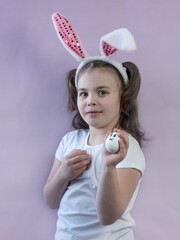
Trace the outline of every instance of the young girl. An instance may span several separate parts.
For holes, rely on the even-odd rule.
[[[55,159],[47,181],[44,188],[44,196],[47,203],[51,208],[59,208],[58,213],[57,229],[54,240],[116,240],[120,239],[125,240],[134,240],[132,228],[135,223],[130,214],[132,208],[137,195],[140,183],[145,166],[143,154],[140,147],[143,134],[140,130],[137,109],[137,97],[140,86],[140,75],[138,69],[133,63],[129,62],[121,64],[117,67],[117,63],[104,57],[85,58],[76,70],[72,70],[68,75],[69,107],[72,111],[76,111],[73,121],[73,126],[76,130],[71,131],[64,136],[60,143],[55,155]],[[120,147],[117,153],[110,153],[106,150],[105,143],[106,138],[112,132],[116,132],[119,137],[119,143]]]

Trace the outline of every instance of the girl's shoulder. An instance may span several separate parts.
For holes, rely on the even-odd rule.
[[[76,130],[70,131],[66,134],[64,136],[61,140],[57,149],[55,155],[57,159],[61,160],[63,159],[65,154],[69,153],[71,150],[76,149],[82,149],[86,141],[88,134],[89,131],[88,130],[78,129],[80,130]]]
[[[65,141],[69,140],[67,141],[73,141],[77,140],[78,141],[80,139],[86,138],[89,133],[89,129],[76,129],[78,130],[74,130],[70,131],[64,135],[63,140]]]

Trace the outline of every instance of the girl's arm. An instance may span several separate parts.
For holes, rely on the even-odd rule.
[[[75,150],[71,151],[68,155],[65,156],[64,161],[62,161],[62,162],[57,159],[55,159],[53,165],[46,183],[43,190],[44,196],[44,198],[50,208],[58,208],[61,199],[68,186],[70,181],[75,178],[86,170],[88,165],[90,161],[90,158],[86,151],[80,150]]]
[[[50,208],[58,208],[60,200],[62,197],[69,183],[68,179],[61,173],[62,171],[62,164],[60,160],[55,159],[53,165],[46,183],[43,190],[44,198],[47,204]]]
[[[113,223],[120,218],[126,209],[131,198],[141,177],[141,172],[135,169],[127,168],[120,169],[116,168],[117,164],[124,159],[127,153],[129,144],[127,135],[123,131],[117,130],[118,134],[120,138],[120,152],[113,154],[108,153],[104,149],[104,158],[103,156],[104,166],[101,176],[97,192],[97,212],[100,222],[104,225],[108,225]]]
[[[141,178],[141,174],[138,170],[134,169],[117,169],[114,167],[105,167],[101,176],[101,177],[98,189],[97,198],[97,209],[98,215],[100,222],[104,225],[108,225],[113,223],[122,216],[122,215],[126,209],[129,202],[134,192],[140,178]]]

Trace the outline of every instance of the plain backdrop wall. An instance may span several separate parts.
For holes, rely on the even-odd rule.
[[[56,210],[51,210],[44,204],[42,190],[53,161],[55,151],[62,136],[71,128],[71,115],[66,111],[67,95],[65,80],[65,76],[68,70],[77,66],[77,62],[71,57],[61,45],[54,30],[51,20],[51,14],[56,11],[63,13],[73,24],[79,34],[86,49],[92,54],[98,54],[99,39],[102,35],[120,27],[126,27],[134,34],[138,49],[135,53],[118,53],[114,58],[122,61],[129,60],[135,62],[139,67],[142,77],[142,84],[139,99],[140,120],[149,140],[145,142],[143,149],[146,156],[146,170],[139,195],[133,213],[136,222],[135,235],[137,240],[168,239],[180,239],[179,225],[180,221],[180,177],[179,173],[180,169],[179,124],[180,112],[179,108],[180,98],[180,29],[179,0],[111,0],[107,1],[101,0],[72,0],[25,0],[4,1],[0,0],[0,240],[52,240],[54,235],[56,219]]]

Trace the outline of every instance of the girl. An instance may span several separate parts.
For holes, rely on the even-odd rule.
[[[50,208],[59,208],[58,213],[57,228],[54,240],[115,240],[119,239],[126,240],[134,240],[132,228],[135,223],[130,214],[132,208],[137,195],[140,183],[145,166],[143,154],[140,147],[143,136],[139,125],[137,107],[137,97],[140,86],[140,75],[138,69],[133,63],[129,62],[123,63],[119,71],[114,62],[100,57],[96,57],[87,59],[81,63],[77,70],[72,70],[68,75],[69,105],[69,109],[76,112],[73,121],[73,127],[76,129],[66,134],[61,141],[55,155],[55,159],[47,181],[44,187],[44,197]],[[109,153],[106,149],[104,144],[107,137],[111,132],[116,132],[120,138],[119,143],[120,147],[117,153]]]

